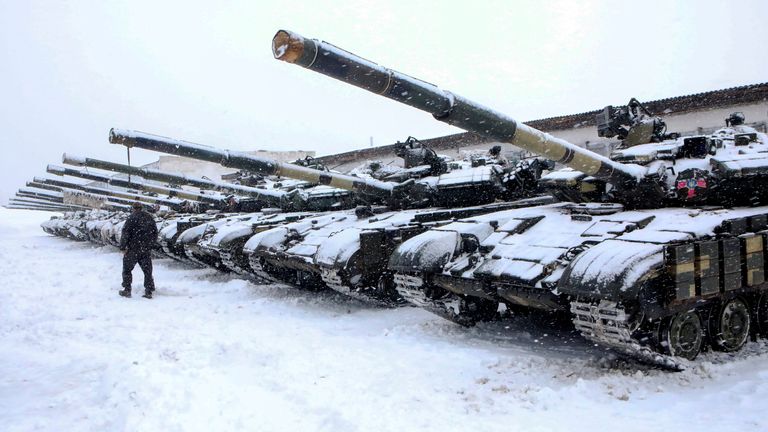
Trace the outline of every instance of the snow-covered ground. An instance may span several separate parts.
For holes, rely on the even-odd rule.
[[[0,209],[0,430],[7,431],[392,431],[429,430],[441,431],[660,430],[719,431],[768,430],[768,343],[751,343],[740,355],[704,354],[696,366],[682,373],[671,373],[605,360],[605,354],[572,334],[540,324],[528,325],[520,318],[466,330],[415,308],[388,310],[372,308],[332,294],[302,292],[287,287],[256,285],[208,270],[190,269],[169,260],[155,260],[158,295],[152,300],[118,297],[121,256],[116,250],[47,236],[38,226],[49,214]],[[142,275],[135,269],[134,292],[140,294]]]

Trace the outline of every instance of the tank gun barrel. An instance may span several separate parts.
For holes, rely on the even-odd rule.
[[[203,189],[217,190],[255,198],[262,200],[273,206],[281,206],[286,196],[286,192],[282,191],[251,187],[186,175],[182,173],[172,173],[144,167],[137,167],[85,157],[80,157],[64,153],[62,162],[68,165],[89,167],[141,177],[145,179],[165,182],[170,184],[187,185]]]
[[[47,190],[43,190],[35,188],[27,187],[23,187],[18,190],[17,195],[20,196],[24,196],[32,198],[38,198],[46,200],[61,202],[62,198],[62,194],[59,192],[55,192]]]
[[[42,200],[30,198],[13,197],[9,199],[9,203],[14,203],[27,205],[28,204],[32,205],[47,206],[51,206],[53,207],[57,205],[49,201]]]
[[[53,205],[26,203],[18,201],[10,201],[4,207],[11,209],[28,210],[42,211],[57,212],[64,212],[74,210],[82,210],[82,209]]]
[[[9,201],[13,201],[19,203],[39,205],[58,206],[63,206],[63,205],[55,203],[41,199],[32,198],[28,198],[17,196],[10,199]],[[72,205],[71,207],[85,207],[81,206]]]
[[[39,204],[34,204],[15,201],[11,201],[4,207],[14,209],[34,210],[49,211],[66,211],[66,208],[62,206],[49,205]]]
[[[41,201],[50,205],[59,206],[65,206],[71,204],[64,204],[63,194],[54,192],[32,188],[20,188],[15,195],[16,198],[24,200],[28,200]]]
[[[84,206],[80,206],[68,204],[60,204],[47,201],[28,199],[15,198],[9,201],[12,204],[23,206],[33,206],[41,208],[46,208],[53,209],[56,211],[69,211],[86,210],[90,210],[90,208]]]
[[[114,186],[131,189],[132,188],[153,192],[183,199],[205,202],[222,208],[226,205],[224,196],[213,196],[200,193],[154,185],[138,181],[131,181],[115,178],[109,176],[52,165],[48,165],[46,171],[50,173],[62,176],[70,176],[105,183]],[[34,181],[39,181],[36,177]]]
[[[87,207],[75,205],[67,205],[55,203],[48,201],[38,199],[28,198],[11,198],[8,203],[26,206],[48,207],[49,208],[72,210],[81,210],[88,209]]]
[[[65,204],[61,194],[51,194],[46,191],[23,188],[18,190],[15,195],[14,199],[39,203],[43,205],[62,207],[68,206],[74,208],[88,208],[86,207],[77,205]]]
[[[73,191],[84,192],[88,195],[105,197],[109,201],[116,202],[129,205],[133,202],[138,201],[149,204],[153,204],[164,205],[174,210],[178,211],[182,210],[182,201],[175,199],[165,199],[137,194],[122,190],[116,189],[108,189],[76,184],[59,180],[45,179],[42,186],[46,186],[50,191],[50,188],[58,189],[57,193],[63,198],[65,191]]]
[[[241,152],[222,150],[211,147],[134,131],[111,129],[109,137],[110,143],[139,148],[216,163],[226,167],[241,169],[265,175],[274,175],[311,182],[380,197],[390,197],[394,186],[390,183],[324,171],[257,157]]]
[[[26,182],[26,186],[30,188],[34,188],[51,191],[56,192],[61,192],[61,188],[56,186],[57,185],[46,184],[43,182],[37,181],[37,179],[34,180],[36,181]]]
[[[435,119],[477,134],[514,145],[611,183],[639,182],[644,176],[645,170],[638,166],[621,164],[521,123],[512,118],[426,82],[384,67],[343,50],[326,42],[305,38],[291,31],[279,30],[272,40],[272,51],[276,59],[301,66],[430,113]]]

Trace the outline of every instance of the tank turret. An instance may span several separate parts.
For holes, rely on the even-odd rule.
[[[617,137],[621,140],[624,147],[630,147],[634,145],[655,142],[660,142],[672,138],[676,138],[679,134],[666,134],[666,124],[661,117],[653,116],[645,106],[635,98],[632,98],[627,105],[619,107],[607,106],[596,116],[596,120],[598,136],[610,138]]]

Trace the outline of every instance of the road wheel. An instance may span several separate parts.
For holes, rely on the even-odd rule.
[[[728,352],[736,351],[742,348],[746,342],[749,335],[750,325],[750,312],[746,303],[740,299],[736,298],[728,301],[720,308],[715,310],[710,319],[710,335],[713,348],[721,351]]]
[[[380,298],[389,300],[396,303],[401,303],[403,301],[400,295],[397,291],[395,287],[394,277],[392,273],[388,272],[383,272],[377,280],[375,289],[377,294]]]
[[[692,361],[700,353],[704,337],[702,322],[697,312],[692,311],[679,313],[672,317],[662,329],[662,338],[666,343],[666,347],[670,355],[681,357]]]

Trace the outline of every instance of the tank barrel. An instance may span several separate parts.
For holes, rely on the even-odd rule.
[[[67,206],[70,204],[65,204],[61,194],[54,194],[47,191],[24,188],[17,190],[15,195],[15,199],[39,202],[41,202],[50,206]]]
[[[37,189],[38,188],[23,187],[18,190],[17,195],[23,195],[29,197],[44,199],[49,200],[55,200],[57,201],[62,199],[62,194],[59,192]]]
[[[10,209],[29,210],[41,211],[60,212],[64,212],[72,210],[82,210],[82,209],[63,206],[55,205],[51,205],[30,203],[26,203],[21,201],[11,200],[5,207]]]
[[[149,150],[207,161],[216,163],[226,167],[241,169],[264,175],[274,175],[321,184],[374,196],[389,197],[392,193],[393,187],[391,183],[322,171],[287,163],[257,157],[241,152],[222,150],[210,147],[134,131],[111,129],[109,137],[110,143],[123,145],[127,147],[137,147]]]
[[[21,206],[33,206],[41,208],[46,208],[53,209],[57,211],[89,210],[90,208],[82,206],[71,205],[67,204],[58,204],[51,202],[41,201],[37,201],[30,199],[13,199],[9,203]]]
[[[45,206],[57,206],[51,202],[47,201],[30,198],[13,197],[9,199],[9,203],[27,204]]]
[[[101,182],[114,186],[131,189],[132,188],[153,192],[179,198],[209,203],[221,207],[225,207],[224,196],[218,196],[204,195],[200,193],[154,185],[143,182],[131,181],[115,178],[109,176],[62,167],[48,165],[47,172],[58,175],[76,177],[94,181]],[[42,179],[40,181],[45,183],[47,179]]]
[[[189,176],[182,173],[173,173],[142,167],[137,167],[101,160],[76,156],[65,153],[62,158],[63,164],[88,167],[137,176],[150,180],[160,181],[172,184],[187,185],[205,189],[217,190],[255,198],[262,200],[273,206],[281,206],[286,197],[286,193],[282,191],[264,189],[211,180],[199,177]]]
[[[61,192],[61,188],[54,185],[47,184],[35,181],[30,181],[32,182],[26,182],[26,186],[31,188],[35,188],[45,190],[56,192]]]
[[[16,200],[33,202],[34,203],[40,203],[40,205],[45,205],[57,207],[64,207],[68,209],[84,209],[93,208],[93,206],[80,205],[71,203],[65,203],[62,194],[55,194],[47,193],[47,191],[37,191],[33,189],[27,189],[21,188],[16,194]],[[129,205],[122,205],[113,203],[101,207],[121,210],[130,208]]]
[[[65,209],[65,207],[61,206],[41,204],[29,203],[21,201],[12,200],[7,204],[12,208],[20,209],[43,210],[50,210],[55,211],[61,209]]]
[[[55,203],[51,201],[47,201],[42,199],[30,198],[15,197],[10,200],[20,203],[28,204],[54,206],[62,207],[65,205],[61,204]],[[79,207],[84,208],[86,207],[73,205],[69,207]]]
[[[384,67],[343,50],[326,42],[305,38],[291,31],[279,30],[272,40],[272,51],[276,59],[298,65],[430,113],[436,119],[471,132],[499,141],[511,144],[609,182],[637,182],[644,177],[645,171],[641,166],[621,164],[521,123],[512,118],[426,82]]]
[[[87,209],[87,207],[74,205],[69,205],[59,204],[48,201],[30,198],[10,198],[9,203],[28,206],[29,205],[40,207],[45,207],[61,209]]]
[[[45,179],[45,184],[41,185],[50,188],[58,189],[57,193],[63,198],[64,191],[73,191],[84,192],[88,195],[92,195],[104,197],[109,201],[130,205],[133,202],[138,201],[149,204],[153,204],[164,205],[174,210],[178,211],[182,209],[182,201],[174,199],[166,199],[142,195],[129,192],[125,190],[100,188],[63,181],[59,180]]]

